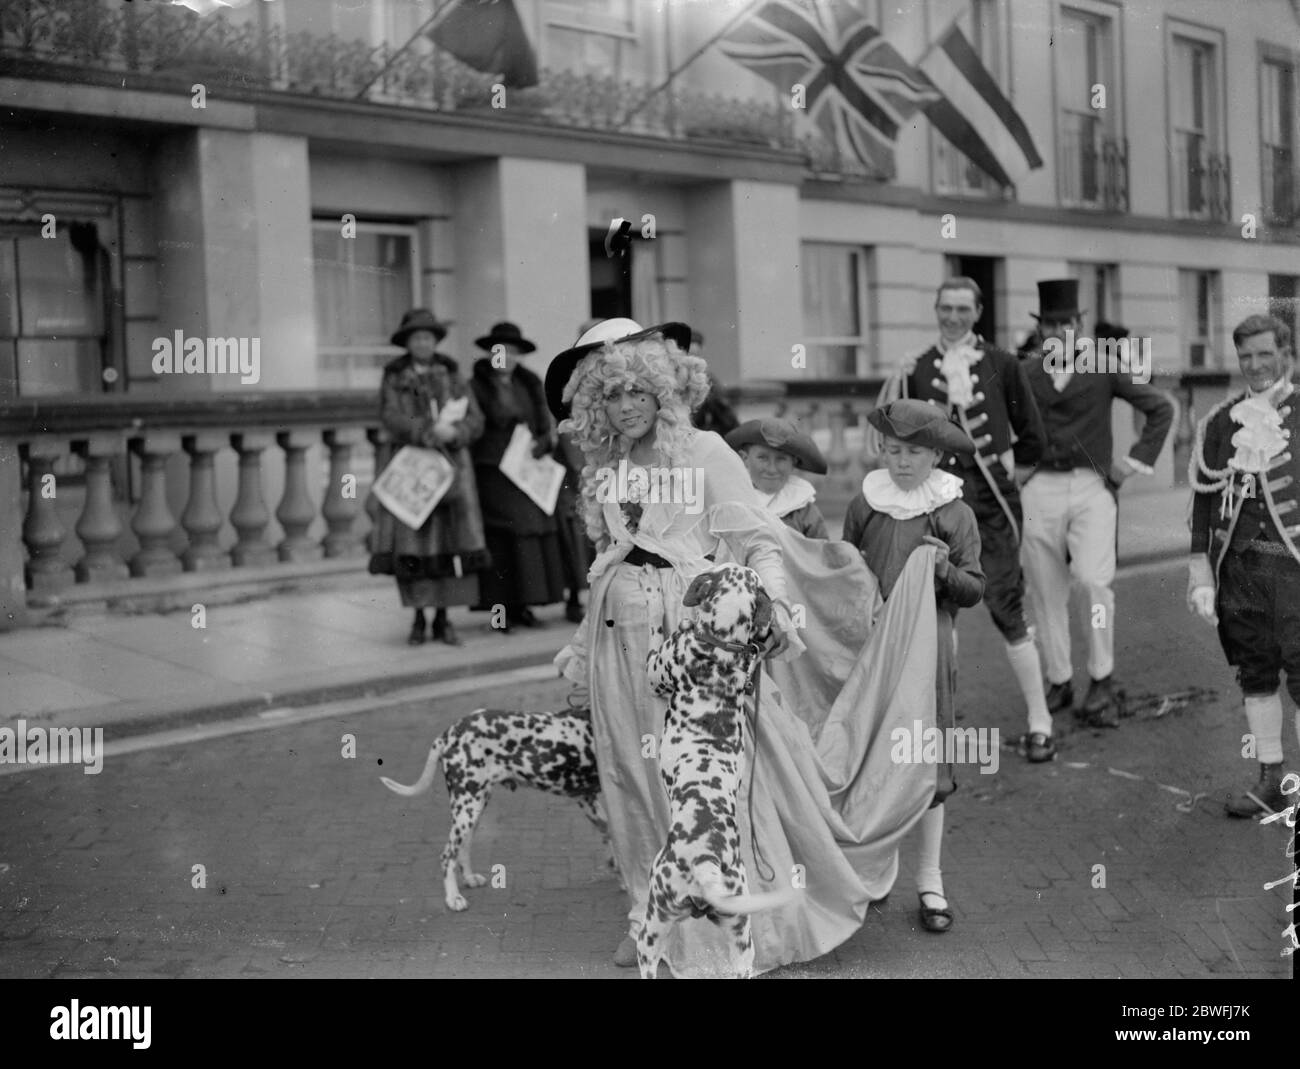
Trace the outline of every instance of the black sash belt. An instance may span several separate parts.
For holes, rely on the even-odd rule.
[[[625,563],[635,566],[649,565],[656,568],[673,568],[672,563],[663,557],[646,550],[639,546],[634,546],[624,559]],[[713,562],[714,558],[706,555],[705,560]]]

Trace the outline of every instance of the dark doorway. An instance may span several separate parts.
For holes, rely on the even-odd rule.
[[[601,319],[621,317],[631,319],[632,309],[631,260],[630,248],[626,247],[612,256],[608,255],[605,248],[606,232],[589,228],[589,255],[591,298],[591,317]]]
[[[1300,309],[1300,276],[1275,274],[1269,274],[1268,280],[1269,313],[1283,321],[1291,329],[1293,351],[1299,343],[1296,335],[1298,323],[1297,313]]]
[[[996,278],[998,259],[990,257],[953,255],[947,257],[948,276],[968,276],[978,284],[983,294],[983,307],[980,319],[975,323],[974,331],[989,343],[995,345],[999,344],[997,333],[998,325],[996,303]]]

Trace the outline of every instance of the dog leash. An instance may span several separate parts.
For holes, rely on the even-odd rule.
[[[761,692],[762,656],[764,648],[755,642],[743,643],[725,640],[697,624],[694,635],[707,645],[748,658],[753,662],[746,670],[747,681],[741,695],[753,695],[753,711],[747,715],[754,740],[754,751],[757,756],[759,727],[758,710]],[[775,872],[767,862],[758,845],[753,817],[754,771],[751,765],[747,797],[747,811],[749,816],[751,847],[760,879],[769,883],[775,882]]]

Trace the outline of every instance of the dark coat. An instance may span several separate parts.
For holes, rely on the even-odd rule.
[[[475,361],[470,388],[484,416],[484,431],[472,449],[485,526],[519,535],[547,534],[556,531],[555,516],[549,517],[499,470],[500,461],[518,423],[526,424],[537,443],[536,455],[554,452],[557,439],[540,378],[522,365],[517,365],[506,384],[492,365],[489,357]]]
[[[437,578],[480,571],[489,564],[472,461],[468,447],[483,433],[483,415],[460,377],[455,360],[437,353],[428,370],[422,372],[408,353],[385,365],[380,390],[380,422],[391,440],[376,451],[376,470],[380,472],[396,452],[407,445],[438,449],[457,470],[457,483],[417,532],[392,516],[372,495],[366,506],[374,522],[370,536],[370,573],[395,575],[400,579]],[[443,446],[434,440],[431,400],[441,406],[453,398],[468,396],[469,407],[453,441]]]
[[[1161,391],[1151,386],[1134,382],[1131,375],[1120,373],[1076,372],[1062,391],[1056,390],[1052,374],[1045,369],[1043,353],[1039,351],[1027,355],[1023,362],[1044,425],[1045,442],[1040,463],[1040,470],[1067,471],[1077,468],[1093,468],[1113,490],[1110,474],[1113,450],[1111,403],[1115,397],[1122,398],[1145,415],[1142,434],[1130,453],[1135,461],[1148,466],[1154,466],[1172,424],[1174,412],[1173,404]]]

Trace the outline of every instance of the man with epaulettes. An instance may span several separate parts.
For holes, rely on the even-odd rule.
[[[1194,493],[1188,592],[1189,607],[1208,622],[1217,622],[1220,641],[1229,664],[1235,666],[1261,774],[1257,786],[1226,802],[1228,815],[1247,818],[1286,808],[1281,788],[1283,755],[1280,675],[1285,670],[1290,698],[1300,705],[1300,400],[1290,379],[1294,368],[1290,328],[1271,316],[1252,315],[1237,326],[1232,336],[1247,389],[1218,405],[1199,423],[1188,475]],[[1300,713],[1296,714],[1296,731],[1300,739]]]

